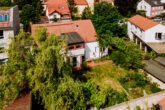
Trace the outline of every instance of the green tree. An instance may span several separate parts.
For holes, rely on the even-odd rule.
[[[130,17],[136,13],[137,4],[139,0],[115,0],[114,3],[117,8],[122,15],[125,16]]]
[[[119,21],[122,17],[121,16],[115,7],[110,3],[105,2],[101,2],[101,3],[96,4],[94,10],[94,15],[92,17],[92,21],[96,30],[96,32],[97,32],[100,43],[100,44],[107,45],[105,46],[109,45],[109,41],[110,42],[112,37],[117,36],[122,37],[127,36],[125,35],[120,36],[122,35],[120,34],[122,30],[121,25],[120,27],[118,23]]]
[[[11,3],[11,0],[1,0],[0,2],[0,6],[11,6],[15,4]]]
[[[92,12],[89,6],[87,7],[83,10],[82,17],[82,19],[91,19],[92,17]]]
[[[114,51],[111,56],[112,60],[115,60],[113,61],[117,64],[119,64],[126,69],[132,69],[139,70],[137,69],[141,68],[142,64],[142,52],[137,45],[131,42],[126,41],[125,42],[122,38],[114,37],[111,42],[112,47],[118,51]]]
[[[1,67],[3,67],[1,72],[3,79],[1,83],[0,84],[0,108],[1,108],[5,105],[9,104],[9,102],[16,98],[22,90],[23,92],[28,86],[27,82],[28,82],[26,75],[27,72],[30,67],[33,66],[33,58],[30,49],[33,45],[33,41],[30,36],[26,33],[22,32],[21,33],[14,38],[13,38],[8,50],[8,54],[9,58],[6,65],[1,65]]]
[[[69,9],[71,14],[72,19],[76,19],[77,18],[78,8],[76,7],[75,0],[67,0],[68,2]]]
[[[70,77],[71,69],[64,60],[66,56],[66,51],[64,51],[66,47],[66,40],[59,40],[57,35],[51,34],[44,34],[46,39],[39,40],[44,36],[39,34],[39,29],[35,31],[38,33],[34,35],[33,38],[37,37],[37,42],[41,44],[37,48],[31,36],[24,32],[22,32],[15,37],[12,41],[8,50],[9,59],[6,65],[1,65],[4,67],[1,70],[3,79],[0,85],[0,106],[1,108],[6,105],[13,100],[17,98],[19,94],[23,91],[27,91],[31,90],[37,99],[44,105],[45,109],[51,110],[60,109],[71,109],[76,108],[74,109],[84,108],[85,110],[85,106],[83,103],[83,94],[81,85],[79,82],[75,81]],[[41,34],[45,33],[45,29],[40,27],[42,31]]]
[[[24,30],[27,31],[29,27],[29,23],[31,22],[34,23],[38,23],[36,22],[40,21],[40,15],[39,15],[37,10],[35,10],[35,9],[32,5],[26,4],[23,8],[20,14],[21,20],[20,21],[24,26]]]

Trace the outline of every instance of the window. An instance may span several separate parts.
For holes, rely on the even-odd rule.
[[[77,44],[76,47],[76,49],[81,48],[82,48],[82,44]]]
[[[161,40],[162,38],[162,33],[156,33],[155,39],[157,40]]]
[[[4,16],[4,21],[8,21],[8,15],[6,13]]]
[[[3,34],[3,30],[0,30],[0,39],[4,38]]]
[[[5,64],[7,60],[8,59],[0,59],[0,65]]]
[[[0,45],[0,53],[3,53],[4,46],[2,45]]]
[[[73,57],[72,61],[73,67],[76,67],[77,65],[77,57]]]
[[[0,14],[0,21],[3,21],[3,15]]]
[[[74,48],[74,46],[69,46],[69,50],[73,50]]]

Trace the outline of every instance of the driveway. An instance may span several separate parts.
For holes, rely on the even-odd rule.
[[[145,70],[151,74],[151,75],[155,77],[161,81],[165,83],[165,57],[159,57],[153,60],[145,60],[144,62],[146,63]]]

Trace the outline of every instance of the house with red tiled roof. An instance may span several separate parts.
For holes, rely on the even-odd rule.
[[[15,7],[0,7],[0,64],[4,64],[7,61],[8,57],[7,53],[2,51],[3,49],[7,49],[9,44],[10,44],[11,40],[10,37],[13,37],[18,34],[20,26],[19,21],[19,13],[18,6],[13,6]]]
[[[34,31],[36,27],[40,26],[44,26],[47,28],[47,32],[49,33],[53,33],[59,36],[69,36],[67,37],[68,41],[68,61],[70,61],[74,68],[75,66],[76,68],[81,66],[83,60],[88,59],[95,59],[108,54],[108,50],[106,49],[105,49],[101,51],[99,46],[99,42],[97,40],[96,33],[93,25],[91,21],[92,20],[79,20],[77,21],[57,22],[55,23],[37,24],[32,24],[31,28],[32,36],[34,33]]]
[[[162,4],[160,0],[140,0],[142,1],[138,2],[137,6],[137,10],[144,11],[145,11],[147,17],[154,17],[161,14],[162,13],[164,13],[164,7],[163,2]]]
[[[152,20],[139,15],[135,15],[135,16],[129,19],[128,20],[128,32],[129,38],[135,42],[136,42],[136,44],[140,45],[140,49],[142,49],[146,52],[149,51],[149,52],[153,50],[157,53],[165,53],[165,26],[154,21],[152,21]]]
[[[78,14],[81,15],[84,9],[88,6],[91,8],[92,11],[94,8],[94,0],[75,0],[76,7],[78,8]]]
[[[67,0],[48,0],[47,2],[43,3],[45,11],[46,11],[46,15],[50,23],[51,22],[58,20],[70,20],[71,18],[70,12],[69,9],[67,2]]]

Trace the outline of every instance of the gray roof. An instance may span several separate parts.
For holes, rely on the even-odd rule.
[[[161,0],[144,0],[152,6],[163,6],[163,4],[159,1]]]
[[[80,35],[76,32],[71,32],[69,33],[63,33],[62,32],[61,37],[63,36],[67,36],[68,38],[67,37],[68,41],[68,44],[72,44],[83,43],[85,42]]]

